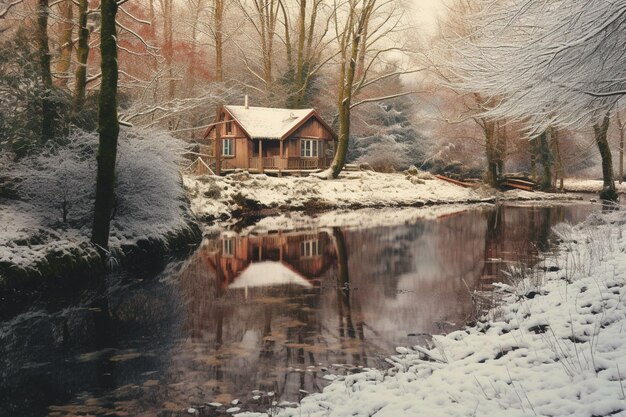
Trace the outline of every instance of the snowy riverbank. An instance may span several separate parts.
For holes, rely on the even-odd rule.
[[[523,200],[547,200],[551,201],[576,200],[581,197],[570,194],[557,194],[537,192],[516,191],[500,192],[485,187],[473,188],[464,188],[436,178],[428,173],[402,174],[386,174],[369,171],[343,172],[338,180],[323,180],[314,176],[302,177],[270,177],[266,175],[252,175],[242,172],[219,177],[215,176],[184,176],[184,184],[191,198],[192,209],[197,216],[207,222],[217,219],[226,220],[247,212],[257,212],[263,210],[272,214],[296,210],[316,212],[328,209],[341,209],[421,206],[460,203],[472,203]]]
[[[566,225],[557,226],[556,231],[561,240],[557,253],[548,256],[542,265],[532,270],[511,270],[511,285],[501,285],[498,289],[504,301],[489,312],[476,326],[434,338],[432,348],[399,347],[396,355],[388,359],[391,367],[387,370],[373,370],[338,378],[321,392],[304,398],[298,408],[274,409],[270,414],[286,417],[378,416],[383,417],[410,416],[594,416],[626,415],[626,261],[623,211],[606,215],[594,214],[583,224],[574,228]],[[265,415],[257,413],[237,414],[248,417]]]
[[[101,272],[102,266],[98,253],[90,242],[95,179],[95,156],[98,135],[75,131],[68,139],[68,144],[19,161],[8,166],[2,191],[5,196],[0,198],[0,288],[20,287],[40,284],[42,279],[79,276],[84,279]],[[179,172],[179,150],[184,144],[166,135],[153,132],[140,132],[124,129],[120,135],[117,174],[117,198],[111,225],[110,247],[114,264],[129,258],[136,259],[162,253],[196,239],[199,233],[182,187]]]
[[[603,181],[601,180],[580,179],[574,178],[569,178],[564,180],[564,190],[568,192],[591,193],[598,193],[602,190],[603,186]],[[626,193],[626,183],[621,183],[615,182],[617,192],[621,194]]]

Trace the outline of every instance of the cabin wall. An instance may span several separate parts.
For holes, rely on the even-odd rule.
[[[316,117],[312,117],[284,141],[284,149],[285,157],[300,157],[300,139],[315,139],[322,142],[319,157],[325,156],[326,149],[332,149],[333,137],[331,133],[325,127]]]
[[[222,159],[224,168],[247,168],[249,163],[248,159],[251,154],[250,146],[250,142],[247,138],[243,130],[237,122],[226,112],[222,111],[220,115],[220,120],[223,122],[231,121],[230,124],[226,123],[220,123],[210,132],[208,146],[210,149],[210,155],[213,155],[214,143],[216,135],[216,129],[220,129],[221,139],[234,139],[234,156],[232,157],[223,156]]]

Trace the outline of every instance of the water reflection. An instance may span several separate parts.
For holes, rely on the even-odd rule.
[[[538,251],[549,249],[550,227],[560,221],[578,222],[592,210],[591,205],[550,207],[503,207],[475,209],[413,224],[361,229],[333,229],[259,235],[240,235],[227,231],[204,241],[201,247],[181,265],[154,281],[112,281],[104,294],[79,306],[33,312],[2,323],[0,330],[0,357],[3,367],[0,382],[1,415],[184,415],[192,405],[203,415],[221,415],[227,407],[215,408],[204,403],[217,402],[227,405],[239,398],[242,410],[266,410],[275,401],[297,401],[307,392],[320,391],[331,373],[357,372],[363,367],[382,367],[395,346],[416,344],[425,334],[449,331],[462,325],[475,312],[468,289],[485,288],[500,278],[499,270],[510,261],[531,261]]]

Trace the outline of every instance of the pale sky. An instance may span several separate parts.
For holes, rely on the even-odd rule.
[[[437,17],[443,15],[445,12],[444,0],[409,0],[414,10],[413,14],[415,18],[418,27],[423,27],[424,31],[431,33],[436,29],[436,25]]]

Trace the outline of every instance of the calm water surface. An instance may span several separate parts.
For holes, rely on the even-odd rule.
[[[550,227],[559,222],[580,222],[596,207],[586,204],[546,207],[483,207],[412,224],[359,229],[329,229],[247,236],[227,230],[205,241],[187,260],[172,265],[157,278],[143,279],[141,271],[110,276],[105,293],[85,292],[80,301],[62,307],[41,301],[28,311],[0,322],[0,416],[62,416],[85,415],[112,416],[186,416],[188,407],[196,407],[201,415],[222,415],[235,399],[241,409],[265,411],[274,402],[297,402],[307,392],[319,392],[333,375],[359,372],[362,367],[385,367],[384,358],[394,353],[394,346],[422,343],[428,334],[446,332],[463,326],[475,311],[468,290],[488,290],[492,281],[501,279],[499,271],[511,262],[532,262],[538,251],[550,249]],[[225,405],[219,409],[204,403],[219,402]]]

